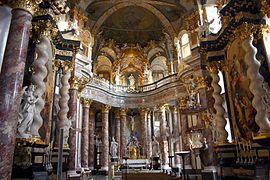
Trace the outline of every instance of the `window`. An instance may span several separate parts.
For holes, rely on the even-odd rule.
[[[182,57],[185,58],[191,55],[190,45],[189,40],[188,34],[186,33],[182,35],[181,40],[181,45]]]
[[[206,14],[209,25],[209,28],[210,32],[215,34],[218,33],[218,32],[221,28],[222,27],[220,19],[219,12],[217,8],[218,7],[212,6],[207,6],[206,9]]]

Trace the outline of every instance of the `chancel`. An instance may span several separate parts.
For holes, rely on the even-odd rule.
[[[270,0],[100,0],[0,0],[0,180],[51,179],[139,179],[164,179],[241,180],[246,179],[269,180],[270,176],[270,72]]]

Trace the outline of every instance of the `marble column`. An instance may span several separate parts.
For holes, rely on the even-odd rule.
[[[120,123],[121,139],[121,156],[122,158],[127,155],[126,149],[127,143],[126,131],[127,125],[126,126],[127,122],[127,117],[126,112],[127,114],[127,109],[123,108],[121,108],[120,111],[121,125]]]
[[[159,111],[160,129],[160,138],[161,152],[162,168],[164,169],[169,168],[169,160],[168,155],[169,157],[168,148],[168,144],[166,132],[166,118],[165,105],[161,105],[158,107]]]
[[[63,128],[64,130],[63,140],[64,148],[68,148],[68,145],[69,131],[71,127],[72,123],[70,119],[68,119],[68,115],[69,109],[68,103],[70,98],[69,94],[69,90],[70,86],[69,81],[71,74],[70,70],[65,66],[63,68],[63,75],[61,79],[60,98],[59,103],[60,109],[58,113],[58,120],[57,124],[58,132],[60,132],[60,129]]]
[[[181,114],[181,110],[180,112],[180,119],[181,127],[180,132],[182,139],[182,149],[179,150],[183,151],[181,150],[186,151],[190,151],[189,145],[188,134],[189,133],[188,128],[188,124],[187,115],[185,114]],[[186,156],[185,158],[185,162],[186,168],[191,168],[191,158],[190,156]]]
[[[151,111],[149,111],[147,115],[147,129],[148,143],[149,147],[148,152],[149,150],[149,157],[152,157],[152,135],[151,120]]]
[[[147,157],[145,158],[150,158],[149,149],[150,149],[148,139],[149,141],[147,130],[148,129],[147,122],[147,110],[148,112],[147,108],[140,108],[139,110],[141,118],[141,143],[143,147],[143,156]]]
[[[102,146],[101,163],[101,170],[104,171],[108,172],[109,168],[109,128],[109,110],[112,108],[108,105],[103,105],[102,108]]]
[[[68,169],[73,170],[75,169],[76,150],[76,129],[77,113],[77,109],[78,93],[78,89],[79,87],[78,78],[74,76],[70,78],[70,85],[71,85],[69,93],[70,93],[69,105],[69,109],[68,116],[70,118],[72,125],[71,123],[71,128],[69,132],[69,137],[68,142],[70,150],[69,152],[68,161]]]
[[[24,73],[27,50],[28,45],[31,26],[32,15],[37,5],[36,1],[32,0],[26,1],[16,1],[11,1],[13,9],[12,12],[12,16],[8,38],[3,61],[2,66],[2,70],[0,76],[0,118],[0,179],[10,179],[11,175],[16,134],[21,97]]]
[[[264,79],[262,75],[261,75],[259,71],[261,64],[256,57],[257,51],[256,47],[253,46],[253,37],[254,36],[250,35],[243,41],[242,46],[246,53],[245,56],[244,60],[247,65],[247,76],[250,80],[250,82],[249,89],[254,96],[254,97],[252,101],[252,105],[256,110],[257,112],[255,116],[255,121],[256,123],[259,127],[259,135],[263,136],[264,135],[269,135],[270,129],[270,123],[268,115],[266,109],[265,105],[263,103],[263,98],[266,94],[266,90],[263,87]]]
[[[120,113],[118,109],[115,114],[116,128],[116,135],[115,139],[118,144],[118,158],[120,158],[121,146],[121,142],[120,144],[121,140],[121,124]]]
[[[174,145],[174,152],[179,152],[180,150],[180,141],[179,126],[178,111],[178,107],[175,106],[171,108],[172,114],[173,112],[173,129]],[[174,159],[175,161],[175,166],[179,167],[180,165],[180,156],[175,155]]]
[[[82,130],[81,147],[81,163],[83,168],[88,168],[88,164],[89,146],[89,109],[92,102],[90,99],[82,98],[81,101],[83,109],[82,112]]]
[[[215,99],[214,106],[214,107],[216,111],[214,118],[215,117],[216,124],[217,140],[216,144],[223,144],[228,142],[227,139],[228,134],[225,129],[226,123],[225,116],[224,118],[225,110],[223,106],[223,99],[221,95],[221,88],[219,84],[218,84],[220,79],[218,75],[218,68],[216,64],[210,64],[212,65],[208,65],[207,68],[209,71],[212,78],[211,86],[213,87],[213,98]]]
[[[44,82],[48,74],[47,65],[48,62],[52,60],[52,47],[50,39],[47,36],[43,35],[39,38],[39,42],[36,46],[35,52],[37,55],[32,65],[35,71],[32,75],[31,81],[36,87],[34,94],[37,97],[39,97],[36,103],[35,104],[35,111],[32,124],[31,127],[31,134],[36,137],[40,139],[39,130],[43,124],[43,117],[41,116],[41,112],[44,108],[45,104],[45,99],[44,95],[46,91],[46,82]]]
[[[89,126],[89,155],[88,159],[89,161],[89,168],[90,170],[94,170],[94,155],[95,141],[95,137],[94,139],[95,133],[95,111],[93,107],[90,108]]]

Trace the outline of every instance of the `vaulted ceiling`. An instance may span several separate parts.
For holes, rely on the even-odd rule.
[[[158,40],[161,38],[163,29],[172,36],[174,36],[182,23],[182,17],[194,9],[194,0],[80,0],[80,2],[76,1],[77,4],[87,13],[88,19],[87,25],[91,28],[93,34],[97,34],[101,32],[105,39],[113,39],[119,43],[135,43],[139,42],[141,43],[148,42],[151,40]]]

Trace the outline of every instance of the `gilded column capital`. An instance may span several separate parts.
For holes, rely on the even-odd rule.
[[[78,84],[79,83],[78,89],[80,93],[85,87],[89,81],[89,78],[85,77],[81,77],[79,80]]]
[[[217,74],[218,72],[218,66],[216,62],[211,62],[213,63],[209,63],[206,67],[206,68],[210,73],[214,73]]]
[[[108,113],[111,108],[111,106],[106,104],[103,104],[102,107],[102,113]]]
[[[79,81],[80,80],[77,76],[73,76],[69,79],[70,85],[70,89],[73,90],[78,90],[79,88],[79,84],[80,86]]]
[[[63,70],[63,72],[64,74],[69,72],[72,68],[73,70],[74,64],[74,63],[70,61],[61,61],[61,66]]]
[[[187,95],[186,97],[182,97],[178,99],[178,105],[180,109],[183,109],[187,107],[188,99]]]
[[[43,1],[41,0],[12,0],[10,4],[13,9],[22,9],[29,12],[30,14],[34,15],[37,10],[38,12],[38,5]]]
[[[128,110],[127,108],[120,108],[119,112],[120,110],[120,115],[125,116],[126,116],[126,114]]]
[[[120,118],[120,109],[117,109],[115,112],[115,118],[118,119]]]
[[[157,105],[157,107],[158,111],[163,112],[165,112],[166,106],[165,104],[161,104]]]
[[[83,107],[90,108],[90,106],[92,102],[92,100],[90,99],[85,98],[81,98],[81,102]]]
[[[53,26],[50,20],[40,20],[36,22],[33,22],[33,27],[35,30],[33,36],[34,36],[34,40],[37,42],[39,42],[39,38],[42,36],[48,36],[48,38],[51,34],[53,35],[55,34],[55,30],[53,29],[56,29],[51,27]]]
[[[270,4],[266,1],[268,0],[260,0],[261,2],[261,9],[262,13],[268,15],[266,16],[270,17]]]
[[[143,116],[147,114],[149,110],[149,108],[143,107],[142,107],[138,109],[141,116]]]
[[[178,113],[178,106],[170,106],[170,108],[171,112],[175,114],[176,113]]]

